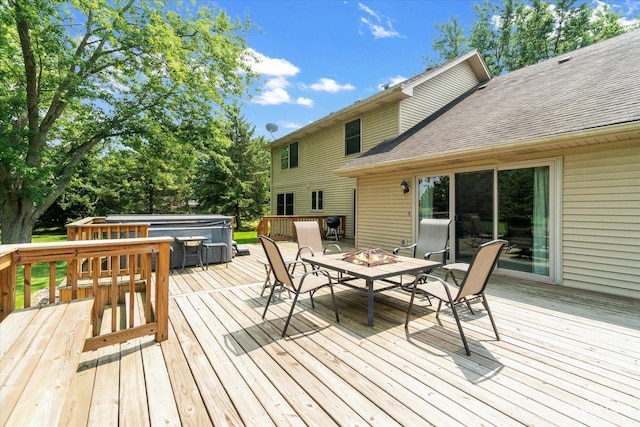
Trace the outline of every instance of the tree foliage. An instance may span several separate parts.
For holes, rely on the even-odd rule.
[[[0,9],[0,216],[3,243],[29,242],[35,221],[65,192],[87,158],[104,155],[108,147],[131,146],[131,152],[123,151],[114,161],[137,166],[131,173],[152,177],[146,172],[153,171],[154,176],[146,181],[148,200],[141,202],[144,210],[154,209],[159,188],[170,184],[180,188],[181,182],[170,183],[162,173],[163,168],[177,166],[164,164],[161,160],[181,154],[177,144],[197,144],[207,138],[191,139],[189,132],[201,134],[211,119],[227,109],[230,101],[241,97],[254,77],[244,59],[246,48],[243,34],[250,26],[249,22],[231,21],[224,12],[205,8],[192,12],[185,8],[178,13],[169,7],[172,3],[159,0],[65,0],[9,0]]]
[[[440,56],[436,58],[425,57],[426,66],[432,66],[445,60],[450,60],[471,49],[477,49],[483,56],[491,72],[496,75],[515,70],[617,35],[636,27],[623,26],[620,14],[615,12],[610,5],[600,2],[593,8],[576,0],[556,0],[555,2],[539,0],[505,0],[499,3],[491,0],[484,0],[474,5],[476,17],[467,36],[456,18],[452,18],[447,23],[435,25],[438,32],[433,41],[433,49]]]
[[[269,195],[269,172],[270,158],[268,152],[264,148],[266,142],[263,137],[254,138],[255,127],[249,125],[237,109],[228,113],[228,120],[223,137],[218,140],[215,149],[201,158],[193,185],[197,190],[196,199],[200,208],[209,212],[231,215],[235,216],[238,229],[242,226],[243,221],[255,219],[263,215],[268,205]]]

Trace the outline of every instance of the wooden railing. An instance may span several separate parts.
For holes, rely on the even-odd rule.
[[[149,223],[105,223],[105,217],[88,217],[67,225],[67,241],[103,240],[108,239],[143,238],[148,237]],[[67,264],[67,285],[73,285],[80,278],[87,278],[93,276],[93,269],[97,266],[99,277],[111,277],[114,267],[111,262],[111,258],[104,258],[103,261],[96,266],[83,260],[73,263]],[[124,258],[118,265],[121,274],[129,274],[130,265],[128,263],[128,259]],[[134,274],[144,274],[144,270],[140,270],[140,264],[138,264]]]
[[[338,229],[338,234],[341,238],[345,236],[345,226],[346,216],[332,215],[327,216],[266,216],[262,218],[257,227],[257,234],[268,236],[274,240],[280,241],[285,240],[296,240],[295,229],[293,226],[293,221],[317,221],[324,237],[328,230],[326,223],[326,219],[332,216],[340,219],[340,225]]]
[[[91,296],[95,299],[92,320],[93,329],[91,338],[86,341],[85,351],[143,336],[155,334],[157,342],[168,338],[168,291],[171,237],[137,238],[9,245],[0,246],[0,321],[16,309],[16,296],[18,291],[24,292],[24,308],[31,307],[31,274],[33,264],[44,263],[49,264],[48,299],[50,303],[56,302],[56,262],[63,261],[70,265],[91,264],[91,276],[81,285],[83,289],[90,288],[89,292],[81,292],[77,279],[67,284],[69,300]],[[98,336],[98,322],[107,306],[112,310],[110,332]],[[105,271],[99,266],[109,259],[109,280],[100,275]],[[17,278],[19,269],[24,277],[23,289],[17,290]],[[144,316],[137,316],[137,312],[143,312]],[[155,275],[151,274],[155,263]],[[126,318],[126,322],[121,322],[119,318]]]

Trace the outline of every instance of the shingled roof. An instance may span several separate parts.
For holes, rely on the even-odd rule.
[[[446,157],[461,159],[468,153],[499,150],[507,146],[514,149],[576,133],[627,124],[640,127],[640,29],[607,40],[492,79],[459,99],[398,137],[380,144],[338,170],[339,175],[355,176],[375,168],[380,171],[437,157],[446,161]]]

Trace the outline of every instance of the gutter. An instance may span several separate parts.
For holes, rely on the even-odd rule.
[[[640,137],[640,120],[612,125],[587,129],[566,133],[546,136],[530,140],[517,142],[510,142],[493,146],[468,150],[452,151],[437,155],[429,155],[377,163],[365,166],[333,170],[336,175],[343,177],[357,177],[370,174],[377,174],[407,169],[437,163],[459,163],[469,160],[495,157],[496,153],[512,150],[538,149],[547,145],[555,144],[569,140],[593,138],[619,133],[636,132]],[[610,141],[595,142],[595,144],[605,143]]]

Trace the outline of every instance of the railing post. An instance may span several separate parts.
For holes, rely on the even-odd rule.
[[[0,271],[0,321],[4,320],[9,314],[15,310],[16,276],[16,266],[14,262],[11,265],[1,270]]]
[[[169,278],[170,256],[170,244],[168,242],[159,244],[159,251],[156,258],[156,283],[155,302],[156,304],[155,311],[158,328],[156,335],[156,341],[159,342],[168,339],[168,296]]]

